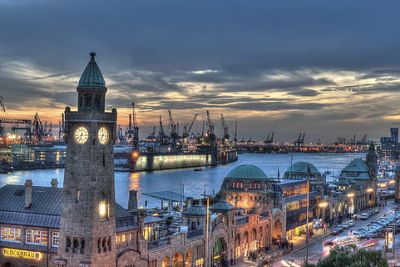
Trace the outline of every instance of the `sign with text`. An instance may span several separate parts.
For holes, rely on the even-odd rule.
[[[3,248],[3,255],[6,257],[10,257],[27,259],[36,260],[40,260],[42,257],[42,253],[33,251],[21,250],[19,249]]]

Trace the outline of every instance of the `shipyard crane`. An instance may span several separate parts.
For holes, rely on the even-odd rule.
[[[118,138],[120,144],[125,144],[125,138],[124,136],[122,127],[119,125],[118,126],[118,130],[117,134]]]
[[[266,145],[272,145],[273,143],[274,136],[275,132],[273,132],[270,136],[269,133],[265,142]]]
[[[235,121],[235,125],[234,140],[235,145],[237,142],[237,121]]]
[[[214,126],[211,120],[210,115],[208,110],[206,111],[207,117],[208,130],[207,133],[208,137],[211,143],[215,141]]]
[[[137,124],[136,117],[135,108],[135,104],[136,103],[132,102],[132,116],[133,132],[132,146],[133,150],[139,151],[139,128]]]
[[[35,136],[36,141],[41,141],[44,135],[44,132],[43,125],[39,116],[37,112],[34,117],[33,126],[34,127],[33,132],[34,138]]]
[[[199,114],[195,114],[195,115],[188,128],[185,124],[183,132],[182,137],[185,138],[189,136],[192,128],[198,115]]]
[[[168,110],[169,119],[170,127],[170,136],[172,139],[176,139],[177,135],[177,126],[174,121],[172,115],[171,110]]]
[[[162,121],[162,117],[160,114],[159,119],[159,133],[158,137],[159,141],[161,144],[165,143],[165,133]]]
[[[228,126],[225,121],[223,114],[221,112],[221,119],[223,130],[224,135],[223,136],[224,142],[228,142],[229,140],[229,135]]]
[[[5,111],[6,113],[6,110],[3,96],[0,96],[0,105],[4,113]]]
[[[305,137],[305,133],[300,133],[298,138],[295,142],[295,146],[302,146],[304,143]]]

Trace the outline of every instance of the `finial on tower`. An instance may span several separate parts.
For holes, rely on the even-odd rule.
[[[95,52],[90,52],[91,59],[94,60],[94,58],[96,54]]]

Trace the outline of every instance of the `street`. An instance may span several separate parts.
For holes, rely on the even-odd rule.
[[[353,231],[361,227],[368,225],[369,223],[377,220],[381,217],[387,212],[395,210],[396,205],[392,202],[388,202],[387,206],[381,208],[379,213],[372,216],[366,220],[356,220],[356,224],[349,229],[345,230],[341,233],[337,235],[317,236],[310,240],[309,245],[309,263],[317,263],[321,259],[323,246],[323,242],[327,240],[331,240],[337,237],[345,236],[349,234],[349,231]],[[301,266],[305,259],[306,255],[306,248],[305,237],[302,237],[301,240],[298,240],[293,251],[276,260],[272,265],[273,267],[290,266]],[[376,249],[383,249],[383,238],[379,238],[378,244]],[[400,242],[398,235],[396,235],[396,248]]]

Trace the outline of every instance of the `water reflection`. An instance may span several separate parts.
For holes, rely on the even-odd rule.
[[[129,185],[130,190],[134,190],[138,191],[140,187],[140,183],[139,178],[140,180],[140,173],[138,172],[134,172],[136,173],[131,173],[130,176],[130,187]]]
[[[351,160],[357,157],[365,158],[365,154],[293,154],[293,157],[289,154],[268,155],[262,154],[242,154],[237,162],[227,165],[206,168],[202,171],[193,171],[193,169],[184,169],[160,171],[135,173],[121,172],[115,173],[115,192],[117,202],[126,207],[128,202],[128,193],[130,189],[138,190],[139,204],[144,206],[146,200],[149,208],[160,205],[158,200],[143,195],[142,192],[169,191],[174,191],[178,193],[182,193],[182,184],[184,184],[185,192],[185,196],[201,197],[205,190],[209,193],[218,192],[223,181],[224,176],[232,169],[237,166],[243,164],[252,164],[257,166],[264,170],[269,177],[277,177],[279,171],[281,178],[291,162],[302,161],[307,161],[315,165],[322,173],[326,171],[332,172],[327,179],[330,180],[339,175],[341,169],[345,167]],[[57,169],[55,170],[20,171],[9,174],[0,174],[0,188],[6,184],[24,184],[26,179],[32,179],[34,185],[49,186],[52,178],[57,178],[59,182],[59,187],[63,185],[64,169]]]

